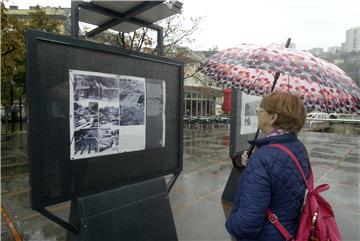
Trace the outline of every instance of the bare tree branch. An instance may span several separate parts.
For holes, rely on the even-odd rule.
[[[145,38],[147,34],[148,29],[142,28],[143,33],[142,34],[140,42],[138,47],[138,51],[140,51],[144,42]]]
[[[131,40],[130,47],[130,49],[134,49],[133,48],[135,37],[136,32],[135,31],[131,32],[133,33],[133,35],[132,37],[130,33],[129,32],[129,36]]]

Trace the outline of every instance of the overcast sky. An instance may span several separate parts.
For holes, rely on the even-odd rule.
[[[321,47],[326,49],[330,46],[339,45],[345,41],[346,30],[352,27],[360,27],[360,0],[220,0],[179,0],[184,3],[183,8],[183,14],[187,17],[205,16],[200,28],[195,36],[196,42],[190,46],[196,50],[206,50],[214,46],[218,46],[220,50],[243,43],[267,44],[272,43],[284,43],[289,36],[295,44],[297,49],[309,49],[315,47]],[[12,4],[17,5],[21,8],[26,8],[30,5],[71,7],[71,0],[9,0],[6,5]]]

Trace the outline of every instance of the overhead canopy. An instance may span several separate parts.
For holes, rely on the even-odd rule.
[[[110,29],[123,32],[130,32],[142,27],[152,25],[153,23],[176,14],[181,12],[182,7],[182,3],[177,1],[106,1],[102,0],[100,1],[80,1],[79,19],[80,21],[98,26],[97,30],[93,32],[93,35],[107,29]]]

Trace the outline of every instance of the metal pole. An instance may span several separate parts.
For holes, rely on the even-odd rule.
[[[14,113],[13,100],[13,86],[10,82],[10,96],[11,100],[10,98],[11,110],[11,129],[13,133],[14,131],[14,120],[15,122],[14,117],[15,117]]]
[[[71,4],[71,31],[72,37],[77,38],[79,38],[79,2],[77,1],[72,1]]]
[[[159,28],[157,31],[157,51],[159,56],[163,56],[164,55],[163,42],[163,28]]]
[[[21,94],[20,93],[19,100],[19,104],[20,118],[20,131],[22,131],[22,103],[20,102],[22,102],[21,98]]]

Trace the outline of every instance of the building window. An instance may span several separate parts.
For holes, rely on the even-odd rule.
[[[197,117],[200,116],[210,116],[214,115],[214,110],[215,110],[214,106],[215,102],[215,98],[209,96],[198,92],[193,94],[193,92],[191,93],[187,93],[185,94],[184,103],[184,115],[187,116]]]
[[[198,101],[195,100],[190,101],[192,102],[192,106],[191,104],[192,107],[191,116],[197,116],[197,107],[196,102]]]

